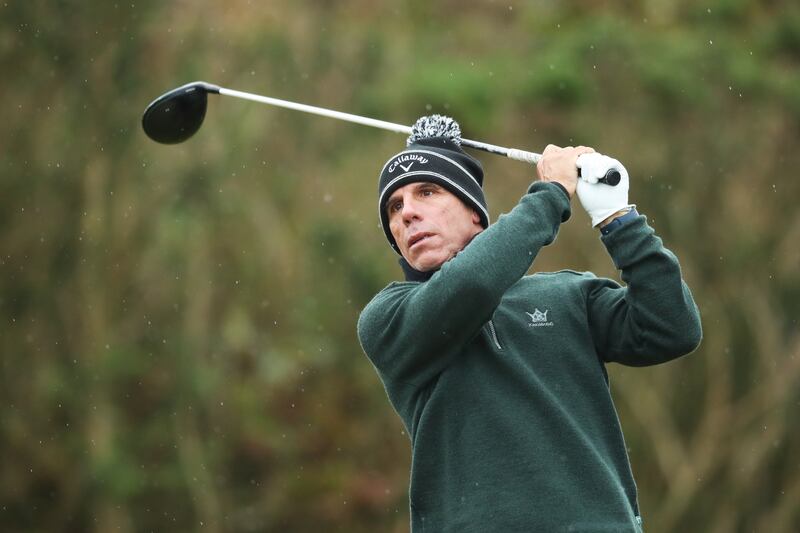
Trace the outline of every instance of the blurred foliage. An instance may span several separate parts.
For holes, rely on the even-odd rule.
[[[571,2],[342,1],[98,2],[8,0],[0,6],[0,102],[0,349],[2,353],[0,440],[0,528],[4,531],[407,531],[408,440],[355,336],[358,310],[400,271],[379,229],[375,209],[376,175],[385,159],[404,145],[396,134],[213,96],[204,127],[192,140],[177,146],[160,146],[145,138],[138,123],[146,103],[164,91],[194,79],[409,124],[422,115],[441,111],[459,119],[466,137],[537,150],[548,144],[589,144],[624,161],[632,175],[632,198],[678,257],[703,313],[706,340],[694,355],[657,368],[610,368],[613,390],[629,446],[647,531],[800,531],[800,433],[796,415],[800,401],[800,209],[800,184],[795,175],[800,159],[800,6],[787,0]],[[536,270],[571,268],[618,276],[577,203],[573,219],[533,265]],[[513,206],[535,173],[517,163],[482,154],[493,217]]]

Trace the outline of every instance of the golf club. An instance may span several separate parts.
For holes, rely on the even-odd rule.
[[[410,135],[412,131],[411,127],[384,121],[269,97],[225,88],[202,81],[195,81],[174,89],[158,97],[147,106],[142,118],[142,125],[146,134],[155,141],[165,144],[174,144],[182,142],[194,135],[201,126],[206,113],[208,93],[219,94],[328,117]],[[461,138],[461,145],[536,165],[541,158],[541,154],[517,149],[502,147],[477,141]],[[614,186],[618,184],[621,178],[619,171],[612,168],[598,181]]]

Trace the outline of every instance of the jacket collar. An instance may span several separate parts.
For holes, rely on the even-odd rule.
[[[399,260],[399,263],[404,273],[406,281],[420,282],[424,282],[431,278],[435,271],[435,270],[425,272],[414,269],[402,256]]]
[[[433,275],[433,274],[439,270],[438,268],[430,271],[419,271],[415,269],[401,256],[398,261],[404,273],[406,281],[420,282],[424,282],[430,279]],[[465,246],[468,246],[477,235],[477,233],[469,240]]]

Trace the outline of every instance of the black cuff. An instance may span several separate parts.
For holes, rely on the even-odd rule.
[[[542,190],[551,189],[551,186],[557,186],[557,189],[563,192],[566,203],[562,205],[558,208],[562,209],[560,220],[562,223],[567,221],[571,215],[571,203],[569,195],[564,186],[556,182],[550,181],[543,181],[537,180],[530,184],[527,193],[530,194]]]
[[[566,196],[569,201],[570,199],[570,197],[568,192],[565,187],[561,184],[557,182],[550,182],[558,186],[563,192]]]

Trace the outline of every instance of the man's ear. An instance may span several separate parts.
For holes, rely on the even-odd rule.
[[[480,225],[481,221],[480,216],[477,211],[478,210],[472,209],[472,220],[474,224],[476,224]]]

